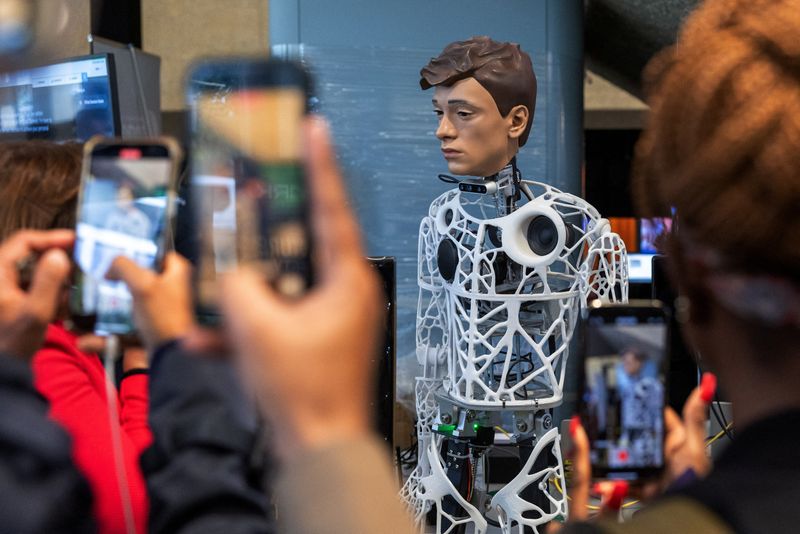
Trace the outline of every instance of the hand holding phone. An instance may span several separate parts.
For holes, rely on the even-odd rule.
[[[71,321],[76,330],[101,334],[128,334],[133,330],[131,294],[123,282],[106,279],[107,270],[117,256],[126,256],[145,268],[160,270],[172,230],[177,169],[181,153],[176,141],[167,138],[146,140],[121,140],[96,137],[86,143],[79,198],[74,259],[78,267],[70,299]]]
[[[584,360],[582,368],[581,407],[581,420],[590,441],[590,455],[594,477],[633,481],[658,476],[664,468],[664,441],[665,435],[664,412],[666,391],[665,384],[665,368],[667,364],[667,316],[660,303],[647,301],[620,305],[599,305],[589,309],[585,322]]]

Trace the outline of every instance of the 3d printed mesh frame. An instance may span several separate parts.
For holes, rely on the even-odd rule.
[[[538,409],[558,405],[562,398],[568,346],[574,332],[580,306],[591,296],[613,301],[627,299],[627,270],[624,246],[595,209],[578,197],[535,182],[524,182],[537,196],[509,215],[497,218],[481,218],[468,213],[460,191],[450,191],[433,201],[428,217],[422,222],[420,236],[420,287],[435,293],[436,309],[441,310],[442,291],[446,302],[445,317],[435,325],[447,357],[447,376],[444,382],[445,390],[454,402],[466,407],[481,409]],[[526,233],[532,220],[537,217],[548,218],[556,232],[556,244],[545,254],[538,254],[529,247]],[[442,240],[449,240],[459,256],[451,282],[443,283],[436,264],[437,248]],[[432,317],[425,313],[418,317],[418,350],[429,354]]]
[[[420,523],[431,506],[437,506],[437,534],[451,532],[458,524],[471,524],[474,534],[482,534],[487,528],[482,513],[463,498],[448,479],[440,452],[441,438],[430,431],[439,414],[434,392],[448,396],[454,403],[480,411],[537,410],[561,404],[568,347],[582,306],[594,297],[607,301],[628,301],[627,258],[623,242],[591,205],[580,199],[544,184],[522,181],[534,198],[509,215],[489,217],[487,211],[504,214],[502,207],[463,197],[459,191],[450,191],[435,199],[420,226],[418,269],[420,291],[417,320],[417,355],[424,372],[417,382],[419,463],[400,492]],[[523,470],[497,494],[491,505],[500,507],[503,532],[541,525],[567,512],[566,495],[551,493],[549,481],[556,477],[565,488],[558,430],[552,429],[539,439]],[[556,245],[548,254],[535,254],[527,242],[526,231],[534,217],[549,217],[556,229]],[[437,261],[438,246],[443,239],[451,240],[458,254],[458,264],[451,281],[443,281]],[[520,496],[525,487],[535,483],[551,503],[551,510],[536,509]],[[532,474],[530,469],[545,450],[550,452],[555,464]],[[458,518],[443,511],[442,500],[448,494],[462,508]]]

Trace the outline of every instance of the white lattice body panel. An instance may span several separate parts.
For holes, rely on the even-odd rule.
[[[436,534],[449,534],[467,526],[467,532],[481,534],[487,530],[486,513],[495,512],[505,534],[523,532],[526,526],[538,533],[540,526],[567,513],[566,495],[552,487],[565,488],[559,435],[547,410],[562,403],[568,351],[581,309],[592,298],[619,303],[628,300],[627,255],[621,239],[591,205],[581,199],[544,184],[523,180],[519,186],[530,200],[508,210],[500,195],[471,196],[452,189],[434,200],[420,226],[418,276],[420,291],[417,319],[417,357],[423,371],[416,384],[418,464],[400,493],[420,522],[431,507],[436,507]],[[486,480],[483,504],[474,501],[475,463],[486,452],[486,445],[469,445],[467,456],[458,456],[447,447],[448,460],[442,459],[444,438],[470,444],[481,427],[521,448],[534,447],[519,473],[490,499]],[[452,460],[470,458],[470,491],[462,495],[447,476]],[[527,501],[522,493],[533,489],[539,496],[539,505]]]

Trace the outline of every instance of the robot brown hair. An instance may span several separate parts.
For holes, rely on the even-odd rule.
[[[515,105],[525,105],[530,113],[527,126],[519,141],[519,147],[524,146],[532,127],[537,91],[537,83],[530,57],[515,43],[501,43],[484,36],[477,36],[468,40],[451,43],[437,57],[432,59],[420,72],[420,85],[423,91],[438,85],[449,86],[463,79],[472,77],[492,95],[500,113],[505,118]]]

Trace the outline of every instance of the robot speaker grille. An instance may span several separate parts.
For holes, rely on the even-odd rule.
[[[458,264],[458,254],[456,246],[450,239],[444,238],[439,244],[437,250],[437,262],[440,274],[442,278],[449,282],[453,282]]]
[[[545,256],[551,253],[556,247],[558,240],[558,231],[554,222],[548,217],[539,214],[530,221],[527,232],[527,241],[532,251],[539,256]]]

